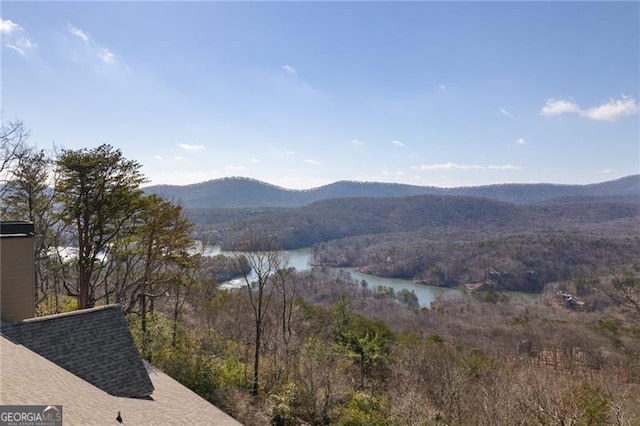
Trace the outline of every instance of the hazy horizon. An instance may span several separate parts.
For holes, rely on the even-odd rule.
[[[603,183],[640,175],[637,173],[616,178],[584,183],[567,183],[545,182],[500,182],[478,185],[443,186],[433,185],[427,185],[409,184],[397,182],[373,181],[367,181],[347,180],[343,179],[330,182],[322,185],[305,188],[289,188],[266,181],[249,177],[241,176],[229,176],[210,179],[203,181],[181,184],[158,184],[149,182],[142,185],[142,187],[165,186],[185,186],[203,184],[220,180],[244,180],[253,181],[292,191],[306,191],[341,182],[352,183],[373,183],[399,185],[410,185],[427,187],[431,186],[436,188],[451,189],[465,187],[474,187],[498,185],[523,184],[557,185],[562,186],[585,185],[590,185]]]

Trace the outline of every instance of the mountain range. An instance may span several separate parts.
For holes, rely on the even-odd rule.
[[[157,185],[144,188],[147,193],[155,193],[180,202],[187,208],[223,208],[302,207],[321,200],[345,198],[383,198],[422,195],[461,196],[483,198],[519,204],[523,204],[575,198],[587,199],[593,197],[625,198],[630,197],[636,199],[640,196],[640,174],[605,182],[583,185],[566,185],[542,183],[530,184],[501,184],[467,187],[445,188],[388,183],[341,181],[308,190],[295,190],[287,189],[253,179],[236,177],[218,179],[200,183],[181,186],[175,185]]]

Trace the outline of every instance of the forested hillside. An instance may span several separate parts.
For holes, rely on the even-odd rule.
[[[251,232],[271,232],[277,234],[285,249],[305,247],[321,242],[358,235],[421,231],[427,228],[435,233],[445,230],[504,232],[545,229],[570,229],[582,225],[596,226],[611,221],[632,220],[640,215],[639,202],[598,200],[578,201],[559,201],[525,206],[490,200],[464,197],[417,196],[400,198],[360,198],[327,200],[297,209],[244,209],[236,211],[195,209],[194,216],[199,223],[211,225],[211,239],[227,247],[231,241]]]
[[[636,197],[584,197],[553,200],[549,202],[522,205],[477,198],[427,195],[401,198],[359,198],[326,200],[296,209],[240,209],[233,220],[233,211],[197,210],[193,213],[207,241],[228,248],[252,235],[274,234],[284,249],[312,247],[316,265],[349,266],[377,276],[408,279],[421,283],[440,286],[469,285],[528,291],[541,291],[547,283],[585,275],[591,271],[629,263],[640,256],[640,244],[637,231],[640,227],[640,203]]]
[[[444,188],[370,182],[353,182],[343,181],[320,187],[306,190],[290,190],[255,180],[243,178],[226,178],[184,186],[168,185],[151,186],[144,189],[149,193],[156,193],[170,199],[178,201],[188,208],[299,207],[318,201],[338,198],[371,197],[375,198],[394,197],[403,197],[417,195],[445,195],[478,197],[516,203],[529,203],[563,197],[616,196],[637,195],[640,191],[640,175],[634,175],[612,181],[586,185],[524,184],[504,184],[473,187]]]

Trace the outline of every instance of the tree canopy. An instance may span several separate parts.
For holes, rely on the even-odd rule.
[[[120,150],[108,145],[102,145],[94,149],[64,150],[56,162],[59,179],[56,185],[57,200],[60,204],[60,217],[66,224],[73,226],[78,247],[77,280],[77,287],[72,293],[77,292],[80,309],[90,307],[95,303],[95,283],[93,279],[96,271],[100,268],[98,264],[99,257],[108,249],[109,245],[122,230],[135,212],[140,201],[141,193],[139,186],[146,180],[140,171],[140,164],[135,161],[126,159]]]

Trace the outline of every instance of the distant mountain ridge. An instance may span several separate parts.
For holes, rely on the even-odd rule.
[[[621,197],[628,196],[637,197],[640,193],[640,174],[605,182],[584,185],[542,184],[500,184],[470,187],[444,188],[388,183],[341,181],[308,190],[292,190],[249,178],[223,178],[195,184],[181,186],[173,185],[157,185],[144,188],[145,192],[158,194],[170,199],[181,201],[186,208],[247,208],[270,207],[302,207],[317,201],[344,198],[376,198],[403,197],[419,195],[445,195],[475,197],[520,204],[532,203],[557,199],[579,197]]]

